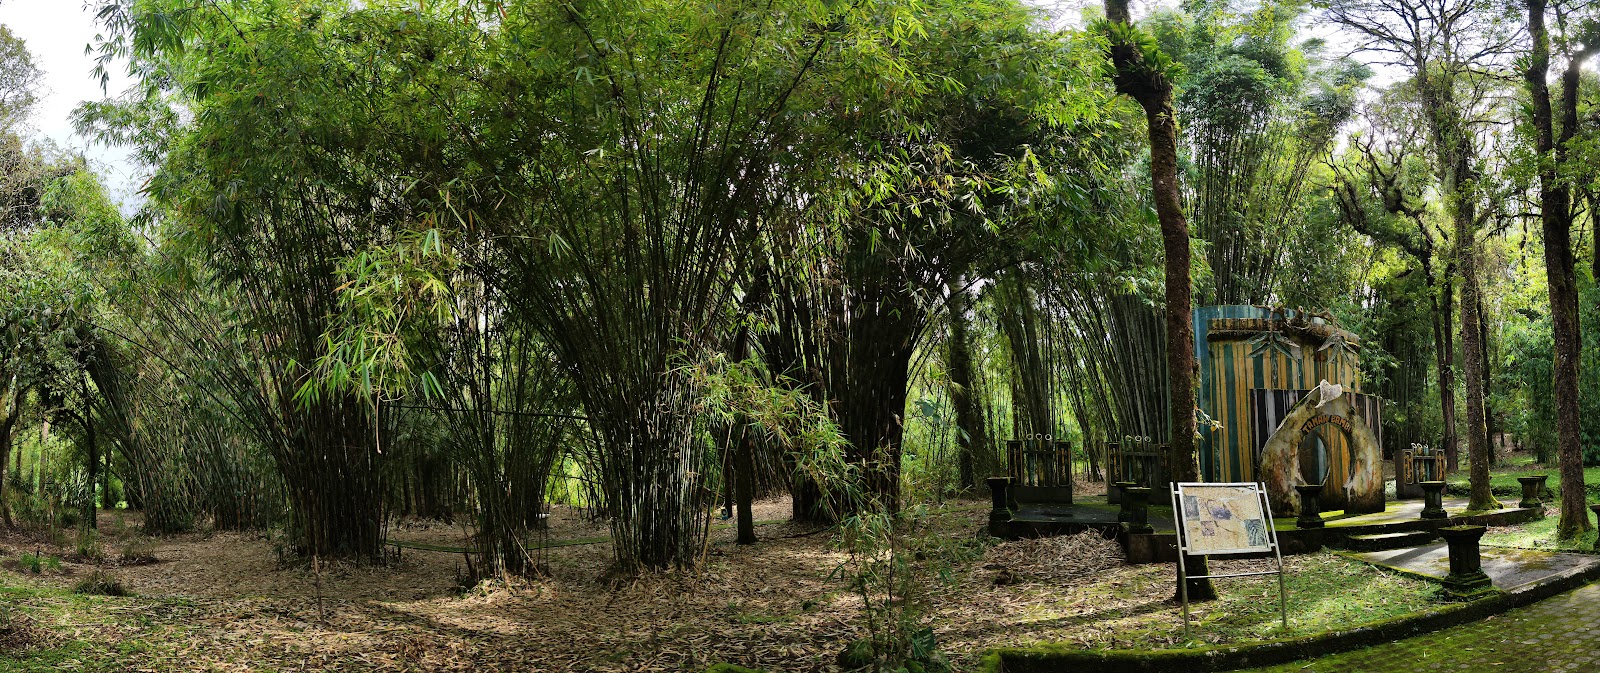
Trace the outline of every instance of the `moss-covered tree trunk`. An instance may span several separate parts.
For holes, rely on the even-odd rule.
[[[1457,402],[1455,395],[1456,376],[1454,358],[1454,347],[1451,331],[1454,309],[1453,284],[1446,280],[1441,286],[1436,286],[1432,279],[1431,264],[1425,262],[1430,276],[1429,287],[1433,308],[1433,327],[1442,419],[1442,445],[1439,449],[1445,452],[1448,472],[1459,470],[1458,423],[1456,411]]]
[[[1423,69],[1416,73],[1416,84],[1435,154],[1443,201],[1454,230],[1456,274],[1460,282],[1459,306],[1461,317],[1459,331],[1467,412],[1467,429],[1471,487],[1470,510],[1495,509],[1498,505],[1489,488],[1489,449],[1485,408],[1484,353],[1482,343],[1478,231],[1479,227],[1476,194],[1477,175],[1473,163],[1476,152],[1476,143],[1457,97],[1455,78],[1460,72],[1448,68]]]
[[[980,406],[980,394],[971,349],[969,317],[969,297],[962,281],[956,281],[949,286],[950,297],[947,305],[949,328],[947,350],[950,383],[959,433],[957,439],[960,450],[958,467],[960,489],[973,492],[978,486],[978,470],[990,468],[987,428]]]
[[[1146,113],[1150,146],[1152,195],[1161,231],[1165,259],[1166,342],[1168,379],[1170,384],[1169,465],[1173,481],[1195,481],[1200,476],[1195,448],[1196,425],[1195,408],[1195,366],[1192,321],[1191,249],[1187,220],[1183,212],[1178,181],[1178,136],[1172,84],[1154,54],[1147,54],[1131,36],[1132,26],[1128,0],[1105,0],[1105,12],[1110,25],[1109,55],[1115,69],[1113,79],[1118,91],[1139,103]],[[1217,595],[1209,579],[1190,580],[1186,591],[1190,600],[1209,600]],[[1201,556],[1189,561],[1189,575],[1208,575],[1207,565]]]
[[[1547,79],[1550,57],[1550,41],[1545,22],[1546,0],[1527,0],[1529,35],[1533,43],[1526,73],[1539,163],[1541,220],[1554,345],[1553,394],[1556,411],[1562,500],[1557,536],[1570,539],[1589,529],[1585,497],[1580,439],[1579,378],[1580,343],[1575,256],[1571,245],[1572,203],[1570,188],[1557,174],[1567,159],[1567,143],[1576,131],[1579,70],[1587,52],[1572,55],[1563,79],[1561,143],[1556,142],[1552,107]]]
[[[1455,198],[1458,211],[1454,216],[1457,240],[1456,254],[1458,270],[1461,278],[1461,313],[1460,340],[1462,345],[1464,377],[1467,401],[1467,430],[1470,467],[1470,510],[1498,509],[1499,504],[1490,491],[1489,456],[1490,447],[1487,434],[1483,356],[1479,341],[1481,337],[1478,295],[1481,291],[1478,267],[1479,253],[1472,213],[1474,208],[1465,198]]]
[[[5,495],[5,489],[8,482],[7,466],[8,462],[8,457],[13,449],[14,432],[17,418],[17,414],[13,412],[5,415],[0,421],[0,518],[8,528],[15,526]],[[20,472],[20,460],[18,460],[16,469]],[[0,411],[5,411],[4,407],[0,405]],[[16,454],[20,459],[20,451]]]

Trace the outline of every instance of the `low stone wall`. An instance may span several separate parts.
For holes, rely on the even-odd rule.
[[[1283,664],[1301,659],[1319,657],[1397,640],[1476,621],[1542,600],[1600,579],[1600,566],[1595,566],[1511,593],[1498,592],[1488,597],[1465,603],[1444,604],[1435,609],[1376,622],[1349,629],[1286,639],[1243,644],[1168,650],[1083,650],[1064,645],[1045,645],[1023,648],[1000,648],[985,656],[981,670],[985,673],[1054,673],[1062,671],[1084,673],[1204,673]]]
[[[1339,547],[1344,539],[1354,535],[1432,530],[1449,526],[1468,525],[1505,526],[1523,523],[1537,519],[1543,514],[1540,508],[1502,510],[1473,516],[1458,516],[1445,519],[1425,519],[1360,526],[1328,526],[1321,528],[1279,530],[1278,537],[1283,554],[1288,555],[1316,552],[1326,546]],[[1133,564],[1158,563],[1172,563],[1177,561],[1176,536],[1172,532],[1140,535],[1119,535],[1128,563]],[[1253,558],[1248,555],[1234,558]]]

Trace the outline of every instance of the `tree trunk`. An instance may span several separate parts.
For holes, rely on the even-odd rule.
[[[1471,497],[1469,508],[1474,510],[1495,509],[1499,504],[1492,496],[1489,482],[1483,372],[1484,368],[1481,340],[1477,227],[1476,175],[1473,163],[1476,153],[1475,140],[1464,114],[1455,101],[1454,70],[1423,70],[1416,73],[1417,85],[1435,152],[1443,200],[1454,225],[1456,272],[1460,278],[1461,292],[1459,303],[1461,315],[1460,335],[1467,402],[1467,433],[1470,465]]]
[[[949,324],[949,336],[947,347],[950,388],[959,432],[957,438],[959,449],[959,481],[962,491],[975,491],[978,485],[978,455],[981,451],[987,455],[989,445],[986,424],[980,409],[974,364],[972,359],[968,319],[969,302],[964,283],[959,280],[949,286],[950,297],[947,305]]]
[[[1489,337],[1488,327],[1489,317],[1483,302],[1483,293],[1481,285],[1478,294],[1479,338],[1480,363],[1482,367],[1480,378],[1483,383],[1483,388],[1485,423],[1485,437],[1489,467],[1499,466],[1499,444],[1496,438],[1498,421],[1492,402],[1493,378],[1492,360],[1489,356]]]
[[[15,526],[5,495],[5,491],[8,481],[6,469],[8,454],[14,449],[14,431],[17,419],[17,413],[13,412],[8,414],[0,425],[0,518],[8,529]],[[16,473],[20,476],[20,451],[16,451]]]
[[[824,505],[820,489],[816,483],[808,477],[791,469],[794,476],[790,486],[791,498],[791,519],[797,522],[812,523],[829,523],[830,519]]]
[[[1580,436],[1579,378],[1580,340],[1575,259],[1571,243],[1572,212],[1570,187],[1557,174],[1567,158],[1567,142],[1576,130],[1579,69],[1586,54],[1573,55],[1563,76],[1561,144],[1555,140],[1552,108],[1547,80],[1549,65],[1549,35],[1545,24],[1546,0],[1527,0],[1529,33],[1533,43],[1527,77],[1531,97],[1539,165],[1541,217],[1554,346],[1553,395],[1556,408],[1561,497],[1558,538],[1570,539],[1590,529],[1586,507]]]
[[[87,444],[87,458],[86,462],[87,476],[86,482],[88,493],[87,500],[83,506],[85,520],[84,525],[89,529],[98,529],[96,496],[95,489],[98,479],[98,467],[99,457],[93,418],[92,405],[85,409],[84,421]]]
[[[1443,429],[1442,445],[1439,449],[1444,451],[1447,463],[1446,470],[1452,473],[1459,469],[1455,387],[1456,380],[1455,373],[1453,345],[1449,335],[1453,320],[1453,289],[1447,280],[1441,289],[1435,288],[1430,280],[1430,293],[1433,306],[1433,326]]]
[[[1182,211],[1177,169],[1177,131],[1172,84],[1165,74],[1155,71],[1156,65],[1145,61],[1140,46],[1115,40],[1108,45],[1115,70],[1114,81],[1118,92],[1136,100],[1146,112],[1150,145],[1152,195],[1162,235],[1165,264],[1167,370],[1170,388],[1169,472],[1173,481],[1197,481],[1198,465],[1195,449],[1195,367],[1192,321],[1191,251],[1187,219]],[[1132,26],[1127,0],[1105,0],[1106,17],[1110,22]],[[1217,597],[1210,579],[1190,579],[1187,586],[1189,600],[1207,600]],[[1203,558],[1197,558],[1191,575],[1209,574]]]
[[[729,430],[729,443],[724,447],[727,452],[721,462],[722,479],[723,483],[722,501],[723,514],[725,518],[731,518],[735,516],[736,502],[736,486],[735,466],[738,450],[735,446],[736,439],[731,435],[733,431]]]
[[[753,505],[755,488],[754,465],[754,440],[748,432],[744,432],[735,452],[735,464],[734,468],[735,490],[737,505],[737,544],[744,545],[753,544],[758,541],[754,530]]]
[[[1585,189],[1584,195],[1589,207],[1591,227],[1590,237],[1591,253],[1591,277],[1600,284],[1600,211],[1595,210],[1600,207],[1600,201],[1591,190]]]
[[[110,510],[115,508],[116,504],[116,500],[112,499],[111,492],[112,464],[112,452],[108,450],[103,453],[101,472],[102,487],[101,492],[102,502],[101,504],[102,508]]]
[[[865,492],[878,500],[879,505],[889,512],[899,511],[901,453],[903,436],[901,420],[904,414],[913,348],[909,347],[911,334],[897,334],[894,329],[874,330],[870,324],[882,320],[898,323],[898,318],[879,315],[859,316],[851,322],[847,361],[840,366],[845,379],[830,388],[835,394],[835,416],[851,447],[853,463],[863,467]]]
[[[1469,510],[1490,510],[1499,508],[1499,503],[1491,494],[1485,409],[1482,352],[1479,346],[1481,316],[1478,309],[1479,280],[1478,275],[1478,253],[1475,229],[1467,203],[1458,203],[1458,210],[1467,211],[1456,214],[1457,251],[1458,267],[1461,278],[1461,339],[1467,401],[1468,442],[1471,492]]]
[[[287,444],[274,448],[274,458],[284,479],[296,534],[296,551],[307,557],[379,558],[381,550],[381,526],[382,502],[378,470],[379,457],[374,442],[374,420],[362,404],[346,399],[325,399],[286,416],[294,424]]]

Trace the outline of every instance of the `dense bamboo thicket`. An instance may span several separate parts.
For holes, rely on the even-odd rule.
[[[1583,531],[1581,467],[1600,461],[1600,366],[1597,233],[1594,140],[1592,7],[1536,2],[1514,20],[1479,0],[1430,3],[1421,22],[1385,3],[1184,3],[1135,17],[1125,1],[1057,17],[1015,0],[456,2],[105,0],[95,3],[102,68],[124,69],[134,84],[74,113],[83,135],[130,150],[150,175],[135,203],[115,204],[87,161],[27,138],[40,73],[20,41],[0,31],[0,515],[7,526],[93,527],[99,507],[141,510],[145,532],[266,531],[286,562],[334,557],[380,563],[391,526],[414,518],[453,522],[471,539],[478,578],[541,574],[546,516],[567,506],[610,528],[612,577],[700,566],[719,510],[736,521],[739,543],[755,544],[754,500],[789,495],[794,518],[843,525],[858,541],[894,538],[903,507],[977,492],[1005,467],[1006,440],[1045,436],[1070,445],[1080,479],[1104,480],[1108,444],[1165,444],[1175,477],[1199,477],[1195,397],[1192,306],[1242,304],[1323,314],[1361,336],[1366,389],[1384,398],[1386,451],[1423,444],[1470,456],[1474,505],[1488,506],[1491,444],[1521,445],[1561,465],[1564,534]],[[1298,28],[1313,16],[1361,37],[1343,50]]]

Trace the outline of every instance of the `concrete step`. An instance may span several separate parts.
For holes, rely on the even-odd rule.
[[[1347,537],[1340,546],[1355,551],[1369,552],[1374,551],[1382,551],[1423,545],[1436,540],[1438,536],[1436,532],[1431,530],[1361,535],[1354,535]]]

